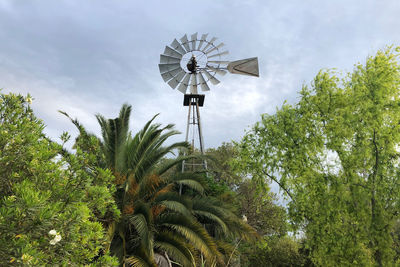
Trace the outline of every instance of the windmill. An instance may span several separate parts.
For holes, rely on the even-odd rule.
[[[205,94],[199,94],[199,88],[203,91],[210,91],[209,83],[216,85],[221,82],[215,77],[219,75],[223,76],[228,72],[235,74],[239,74],[259,77],[258,61],[257,57],[234,61],[228,61],[223,59],[229,52],[223,49],[225,45],[222,42],[216,45],[217,37],[208,38],[208,34],[202,34],[200,38],[197,33],[193,33],[188,40],[187,34],[178,40],[174,39],[170,45],[165,47],[164,52],[160,56],[159,70],[163,79],[171,88],[176,89],[184,94],[184,98],[183,105],[188,107],[188,112],[186,134],[185,140],[189,142],[189,132],[192,133],[191,143],[193,150],[195,147],[195,137],[197,136],[199,143],[199,150],[203,155],[204,151],[204,142],[200,118],[200,109],[204,104]],[[187,167],[194,168],[195,163],[183,162],[182,171]],[[206,162],[204,161],[200,164],[206,169]]]

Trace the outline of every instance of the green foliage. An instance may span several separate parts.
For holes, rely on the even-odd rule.
[[[205,178],[207,181],[206,193],[211,196],[218,197],[221,199],[228,201],[229,199],[234,200],[235,195],[231,188],[223,181],[219,181],[215,179],[214,180],[214,176],[210,175]]]
[[[258,266],[273,267],[284,267],[309,266],[313,266],[307,260],[307,255],[303,254],[301,250],[301,246],[298,241],[290,237],[283,237],[279,238],[275,237],[267,237],[257,243],[256,246],[249,246],[247,243],[240,248],[243,252],[241,259],[241,266],[246,267]]]
[[[269,191],[269,184],[265,183],[257,184],[256,181],[251,180],[242,172],[238,169],[232,168],[232,162],[238,155],[238,151],[231,143],[225,143],[215,149],[209,149],[207,152],[211,159],[208,164],[210,168],[210,174],[207,178],[208,189],[207,193],[219,199],[226,206],[234,206],[233,212],[237,216],[245,218],[248,224],[256,230],[259,236],[269,240],[274,240],[275,243],[281,239],[286,240],[287,230],[288,232],[287,214],[285,208],[276,204],[277,199],[275,194]],[[274,266],[278,261],[271,262],[264,260],[274,254],[278,255],[281,253],[276,250],[280,247],[272,246],[272,242],[268,242],[261,240],[257,241],[245,239],[234,239],[233,245],[238,246],[232,257],[231,262],[234,266],[239,264],[242,266],[265,266],[262,262],[267,262]],[[297,257],[293,255],[283,254],[293,260]],[[262,259],[259,262],[255,259]],[[294,244],[298,241],[293,240]],[[233,240],[224,240],[229,242]],[[268,255],[265,250],[268,250]]]
[[[300,102],[293,106],[285,103],[274,115],[263,114],[261,121],[246,135],[238,146],[240,157],[236,162],[237,168],[258,181],[273,180],[277,182],[289,199],[289,209],[292,221],[303,227],[306,237],[306,245],[311,251],[312,260],[319,266],[391,266],[394,261],[393,239],[391,233],[394,223],[399,217],[399,207],[400,186],[399,182],[400,102],[399,92],[400,82],[400,72],[398,58],[398,50],[388,49],[377,53],[375,57],[369,57],[364,65],[358,63],[353,72],[341,80],[331,71],[321,71],[310,86],[303,86]]]
[[[214,179],[217,183],[226,185],[233,189],[243,180],[243,177],[237,174],[231,167],[230,161],[237,156],[237,152],[234,147],[232,143],[224,143],[217,148],[211,148],[206,151],[207,155],[213,160],[208,161],[208,168],[212,174]]]
[[[392,232],[391,232],[393,240],[394,240],[393,248],[395,252],[395,256],[396,254],[394,261],[398,265],[400,265],[400,220],[397,220],[394,225]]]
[[[207,178],[207,193],[212,196],[219,198],[223,202],[229,203],[235,207],[234,212],[239,216],[245,215],[249,224],[256,229],[260,235],[275,235],[282,236],[287,233],[286,212],[284,208],[276,204],[277,199],[276,195],[269,191],[269,184],[265,183],[261,185],[250,179],[246,175],[232,164],[238,156],[238,152],[235,146],[231,143],[223,143],[220,147],[207,150],[207,154],[212,160],[209,161],[210,174]]]
[[[265,190],[264,191],[258,190],[255,184],[250,180],[245,180],[240,185],[237,191],[238,193],[238,198],[240,202],[240,213],[246,216],[248,223],[256,229],[261,236],[274,236],[281,237],[286,235],[288,230],[286,209],[276,204],[277,199],[276,195]]]
[[[78,150],[76,154],[69,154],[59,145],[47,139],[43,133],[43,124],[33,114],[28,104],[31,100],[30,95],[26,98],[20,95],[8,94],[0,94],[0,101],[0,248],[0,263],[8,265],[30,265],[34,266],[53,265],[118,265],[116,259],[107,255],[97,262],[93,261],[101,249],[106,246],[107,240],[100,219],[109,214],[114,217],[119,215],[112,198],[113,188],[108,186],[112,176],[110,172],[99,168],[90,166],[90,161],[83,152]],[[63,137],[66,141],[68,135],[64,133]]]

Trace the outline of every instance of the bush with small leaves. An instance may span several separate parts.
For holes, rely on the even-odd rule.
[[[61,145],[55,143],[48,139],[43,132],[44,124],[35,117],[29,105],[32,101],[31,97],[12,94],[0,94],[0,248],[0,265],[30,265],[34,266],[53,265],[84,265],[113,266],[118,265],[118,261],[113,257],[106,255],[95,261],[96,256],[107,248],[108,244],[105,230],[103,226],[108,217],[119,216],[119,212],[114,202],[112,195],[115,189],[110,184],[113,177],[110,171],[96,167],[91,166],[92,159],[84,152],[79,150],[72,154],[63,149]],[[67,140],[68,134],[63,134],[63,138]]]

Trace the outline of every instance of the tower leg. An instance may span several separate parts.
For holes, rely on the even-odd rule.
[[[204,150],[204,143],[203,139],[201,123],[200,116],[199,104],[197,100],[196,103],[196,105],[197,121],[199,137],[200,149],[202,155],[204,155],[205,151]],[[207,169],[207,165],[206,160],[203,160],[203,166],[206,170]]]
[[[190,100],[188,108],[187,127],[186,128],[186,134],[185,141],[188,142],[189,133],[191,116],[191,108],[192,104]],[[182,172],[186,171],[185,170],[186,161],[183,161],[182,164]],[[181,190],[182,184],[180,187],[180,192]]]

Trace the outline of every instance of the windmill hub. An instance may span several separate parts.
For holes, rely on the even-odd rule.
[[[196,71],[198,67],[196,59],[194,55],[192,55],[192,56],[187,64],[187,68],[190,73],[192,74],[196,73]]]
[[[180,61],[180,65],[181,69],[187,73],[194,74],[195,72],[190,71],[191,65],[188,65],[193,62],[193,59],[196,63],[196,70],[197,72],[201,70],[206,68],[207,60],[207,58],[205,54],[200,51],[192,51],[183,55]]]

